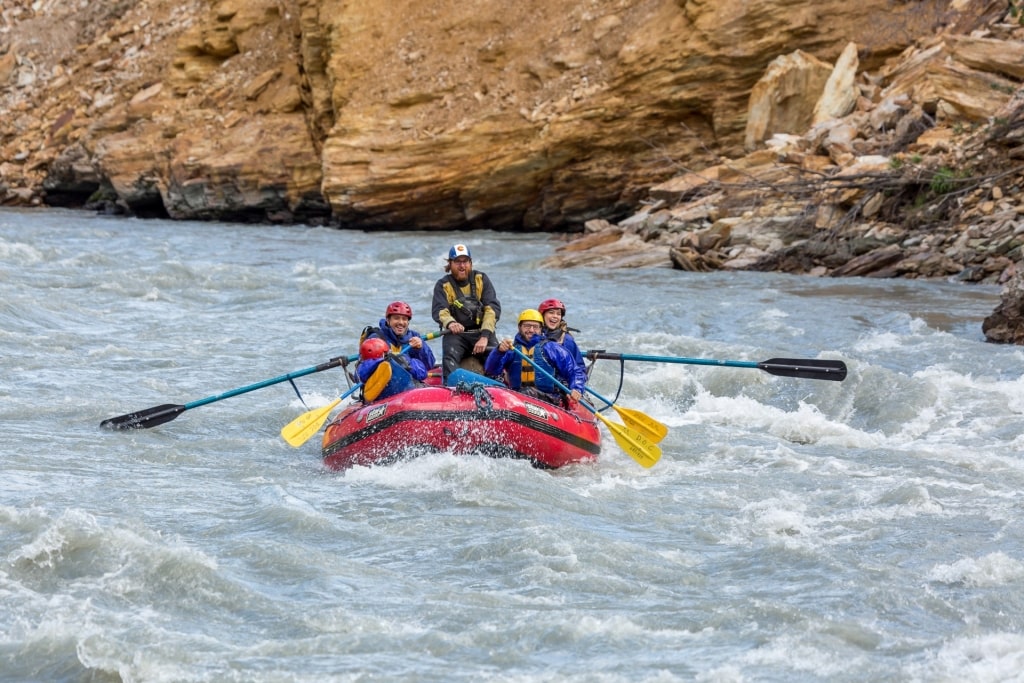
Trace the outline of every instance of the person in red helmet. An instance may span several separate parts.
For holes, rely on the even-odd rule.
[[[360,361],[373,361],[382,359],[390,350],[388,344],[384,340],[376,337],[366,339],[360,346],[359,353]]]
[[[518,331],[514,338],[503,339],[489,355],[485,367],[485,375],[497,379],[504,379],[510,388],[530,396],[570,409],[573,402],[578,402],[585,390],[587,376],[583,365],[576,363],[571,354],[565,347],[552,341],[545,336],[542,316],[537,309],[527,309],[521,312],[518,321]],[[553,380],[557,380],[571,392],[566,395]]]
[[[398,362],[405,366],[415,380],[422,382],[435,363],[435,358],[429,346],[424,343],[420,334],[410,328],[412,309],[408,304],[402,301],[395,301],[387,306],[384,317],[380,320],[376,328],[370,327],[364,330],[363,339],[360,349],[361,361],[357,370],[360,381],[366,381],[372,373],[383,356],[390,351]],[[374,358],[367,359],[362,356],[363,347],[375,340],[384,344],[386,348],[384,352]],[[399,354],[406,344],[410,348],[403,354]],[[375,344],[371,348],[379,350],[379,345]]]
[[[489,351],[496,345],[496,326],[501,314],[501,306],[491,282],[485,273],[474,270],[470,251],[465,244],[454,244],[449,251],[445,268],[446,274],[435,283],[432,300],[432,316],[442,329],[452,332],[443,338],[442,349],[442,371],[443,381],[470,356],[480,364],[466,369],[481,372]]]
[[[576,342],[570,330],[572,330],[564,320],[566,308],[563,302],[555,298],[549,298],[540,303],[537,309],[543,318],[546,337],[550,340],[562,344],[572,355],[578,365],[583,366],[584,360]]]

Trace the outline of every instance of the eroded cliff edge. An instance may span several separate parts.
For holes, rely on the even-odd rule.
[[[880,65],[915,41],[959,22],[965,30],[984,20],[983,6],[975,3],[816,0],[747,2],[742,0],[594,0],[572,3],[429,0],[352,3],[339,0],[215,0],[72,3],[16,1],[4,3],[1,139],[6,200],[78,201],[103,188],[125,209],[185,218],[285,220],[318,218],[357,228],[422,228],[573,229],[589,219],[627,216],[652,186],[676,174],[680,165],[696,169],[743,153],[751,91],[773,59],[798,49],[829,62],[853,41],[867,66]]]
[[[433,0],[351,3],[334,0],[205,0],[89,3],[13,0],[0,12],[0,202],[86,205],[169,218],[328,223],[363,229],[460,228],[572,231],[587,225],[640,256],[656,246],[664,263],[680,267],[754,267],[816,273],[946,277],[957,267],[978,281],[1009,281],[1019,257],[1014,213],[999,230],[988,230],[944,206],[942,237],[929,240],[929,217],[919,218],[913,235],[894,219],[877,226],[875,216],[899,216],[886,194],[918,186],[988,174],[992,182],[972,189],[985,216],[1015,211],[1018,181],[1009,152],[995,165],[947,164],[937,156],[978,148],[979,128],[1009,121],[1003,141],[1015,139],[1013,96],[1020,84],[1018,22],[1010,3],[979,0],[895,1],[594,0],[556,8],[549,3]],[[916,243],[932,246],[955,235],[970,245],[999,240],[999,260],[916,258],[929,264],[912,269],[889,254],[869,256],[869,266],[848,264],[885,246],[904,253]],[[903,184],[888,185],[871,174],[891,176],[901,167]]]

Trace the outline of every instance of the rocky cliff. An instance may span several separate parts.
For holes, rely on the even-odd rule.
[[[634,254],[684,268],[751,267],[825,274],[943,276],[967,270],[974,281],[1008,280],[1018,257],[1013,95],[1022,79],[1016,5],[988,0],[597,0],[569,3],[430,0],[353,3],[337,0],[156,0],[68,3],[57,0],[6,0],[0,13],[0,201],[7,204],[93,206],[145,216],[242,221],[312,222],[367,229],[482,228],[592,232]],[[977,246],[1000,242],[985,261]],[[964,249],[949,257],[949,239]],[[906,206],[932,208],[911,216]],[[927,229],[943,224],[941,240]]]
[[[984,3],[811,0],[594,0],[572,3],[430,0],[354,3],[337,0],[143,0],[139,2],[69,3],[52,0],[7,0],[3,12],[0,137],[7,201],[81,203],[97,191],[121,208],[146,215],[237,220],[323,220],[360,228],[425,228],[572,229],[592,218],[622,218],[657,184],[685,167],[700,168],[743,151],[751,92],[772,61],[797,49],[820,60],[833,61],[852,40],[867,66],[876,65],[954,21],[969,29],[984,16]]]

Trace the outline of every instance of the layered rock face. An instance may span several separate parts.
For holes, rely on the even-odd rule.
[[[549,264],[662,265],[695,270],[725,268],[882,277],[947,277],[1008,284],[1003,303],[983,326],[990,340],[1024,343],[1021,202],[1024,116],[1021,8],[1004,0],[756,0],[593,0],[578,3],[418,0],[355,3],[342,0],[157,0],[67,3],[50,0],[5,0],[0,16],[0,204],[81,206],[180,219],[325,223],[360,229],[478,229],[588,231],[561,251]]]
[[[91,194],[137,214],[206,219],[334,222],[358,228],[421,228],[575,229],[588,219],[624,217],[652,184],[743,150],[749,93],[773,58],[797,50],[830,61],[851,41],[875,64],[942,23],[978,14],[954,3],[820,0],[593,0],[566,6],[533,0],[519,2],[430,0],[354,3],[341,0],[150,0],[79,5],[13,0],[4,3],[0,68],[3,201],[80,203]]]

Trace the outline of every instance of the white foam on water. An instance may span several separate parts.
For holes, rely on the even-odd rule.
[[[744,431],[762,431],[790,442],[802,444],[817,443],[848,448],[874,448],[886,441],[882,435],[858,430],[824,415],[819,408],[800,401],[795,411],[786,411],[743,395],[735,396],[716,396],[706,391],[700,391],[696,396],[690,412],[694,419],[719,425],[742,427]]]
[[[964,558],[951,564],[935,565],[928,574],[929,580],[947,584],[960,584],[976,587],[1001,586],[1011,584],[1024,584],[1024,561],[1012,557],[1003,552],[996,552],[977,558]]]
[[[966,681],[973,683],[1019,683],[1024,680],[1024,636],[1019,633],[989,633],[975,636],[968,635],[951,638],[936,649],[926,654],[925,661],[904,666],[903,673],[907,679],[916,683],[960,683]]]
[[[1020,491],[1024,489],[1023,350],[982,343],[978,323],[998,299],[998,288],[920,282],[842,281],[751,273],[686,274],[658,268],[536,270],[553,245],[546,235],[474,233],[473,256],[494,282],[506,310],[498,331],[511,331],[517,310],[554,295],[566,301],[582,347],[649,355],[758,361],[776,356],[844,359],[850,374],[844,383],[776,376],[754,368],[626,361],[620,404],[670,425],[661,462],[645,470],[624,453],[604,427],[599,461],[555,471],[535,470],[526,462],[434,453],[386,467],[326,470],[316,440],[292,450],[278,430],[303,412],[332,402],[346,387],[341,375],[328,371],[298,378],[305,406],[285,382],[201,407],[153,429],[113,432],[96,427],[101,419],[153,405],[197,399],[356,351],[357,333],[396,298],[410,302],[421,330],[429,330],[429,294],[449,245],[463,236],[127,220],[51,211],[12,214],[0,208],[0,242],[17,245],[0,264],[0,392],[6,428],[0,536],[0,671],[14,680],[320,681],[353,679],[571,681],[1014,680],[1022,665]],[[599,361],[594,388],[610,398],[618,389],[618,363]]]

